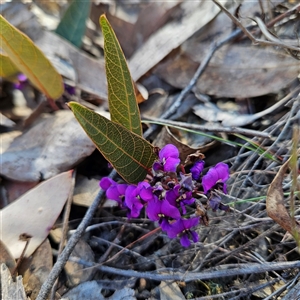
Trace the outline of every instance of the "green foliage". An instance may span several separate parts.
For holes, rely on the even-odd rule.
[[[100,25],[101,25],[104,37],[104,48],[107,80],[108,84],[108,91],[109,107],[111,115],[111,120],[120,124],[138,135],[142,135],[142,130],[139,109],[138,107],[133,84],[128,66],[122,50],[114,32],[105,16],[103,14],[100,18]]]
[[[79,48],[82,44],[82,39],[85,33],[86,27],[86,20],[89,16],[91,1],[73,0],[72,2],[66,11],[58,26],[55,31],[58,34],[67,40],[74,45]]]
[[[18,70],[26,75],[35,87],[45,94],[49,98],[56,99],[60,97],[64,90],[62,78],[60,74],[56,70],[51,63],[42,52],[28,37],[13,26],[0,15],[0,44],[2,49],[8,57],[12,64],[16,66]]]
[[[136,183],[143,180],[147,174],[148,169],[152,167],[153,161],[157,158],[153,150],[153,146],[143,138],[127,129],[118,123],[113,122],[77,103],[71,102],[69,105],[78,121],[103,155],[126,181],[130,183]]]

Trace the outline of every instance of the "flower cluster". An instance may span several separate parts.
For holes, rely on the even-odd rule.
[[[178,149],[173,144],[168,144],[158,152],[158,160],[154,162],[150,176],[150,179],[140,182],[136,185],[115,182],[112,178],[104,177],[100,182],[100,187],[106,191],[106,196],[110,199],[117,201],[120,207],[126,209],[128,218],[138,218],[143,207],[149,219],[157,222],[170,238],[175,238],[179,236],[181,244],[185,247],[191,246],[190,240],[196,243],[199,239],[198,234],[192,229],[200,223],[207,224],[207,219],[206,211],[209,207],[214,211],[218,209],[227,211],[229,208],[221,203],[221,199],[219,195],[215,190],[220,190],[226,193],[226,182],[229,177],[229,170],[228,165],[221,163],[212,168],[203,176],[204,163],[202,154],[197,155],[192,158],[193,165],[190,169],[190,173],[186,173],[183,167],[179,168],[180,161]],[[187,211],[187,206],[193,206],[197,209]],[[177,173],[177,169],[181,169],[181,172]],[[203,198],[206,203],[202,203]]]

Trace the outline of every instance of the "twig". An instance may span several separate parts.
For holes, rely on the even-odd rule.
[[[76,170],[74,170],[74,172],[72,174],[72,184],[67,202],[65,206],[64,214],[63,219],[63,225],[62,234],[59,246],[58,255],[59,256],[63,250],[65,243],[66,239],[67,241],[68,227],[68,223],[71,210],[71,207],[73,199],[74,188],[75,186]],[[54,300],[57,287],[58,279],[57,279],[52,287],[50,298],[52,300]]]
[[[140,272],[133,270],[129,270],[119,269],[102,265],[96,268],[100,271],[123,276],[130,277],[142,278],[159,281],[180,281],[189,282],[197,280],[209,280],[217,278],[235,276],[275,271],[298,268],[300,267],[300,261],[295,261],[291,262],[272,262],[264,264],[252,263],[238,264],[238,267],[233,267],[233,264],[229,265],[224,265],[220,267],[211,268],[211,269],[207,271],[184,273],[186,272],[175,271],[171,270],[169,274],[165,274],[169,271],[164,268],[162,275],[159,271],[149,272]],[[93,267],[94,263],[82,260],[75,257],[70,257],[70,261],[78,263],[88,267]]]
[[[300,11],[300,4],[298,4],[296,5],[290,9],[280,15],[279,15],[265,25],[268,27],[271,27],[281,20],[290,16],[295,12],[298,11]]]
[[[183,89],[172,105],[166,112],[162,114],[160,118],[163,119],[167,119],[171,116],[176,113],[176,112],[179,108],[183,100],[186,96],[193,88],[196,84],[201,75],[202,75],[208,64],[211,59],[216,51],[224,45],[229,42],[236,38],[242,31],[239,29],[237,29],[228,36],[220,41],[217,42],[212,44],[210,50],[203,59],[200,65],[196,71],[194,75],[187,86]],[[153,125],[145,132],[145,136],[148,137],[154,133],[156,131],[159,126],[157,125]]]
[[[300,51],[300,48],[298,47],[287,45],[282,42],[274,37],[273,41],[267,41],[260,39],[255,38],[252,34],[252,33],[248,31],[238,19],[234,16],[221,4],[216,0],[212,0],[228,17],[232,20],[255,45],[259,45],[257,44],[268,46],[277,46],[297,51]]]
[[[99,192],[92,204],[88,209],[83,219],[74,233],[69,240],[65,248],[61,254],[58,258],[46,280],[43,284],[36,299],[37,300],[46,300],[49,293],[55,281],[63,269],[65,265],[75,246],[85,231],[85,230],[90,223],[99,205],[102,205],[102,200],[105,193],[101,188]],[[116,176],[117,173],[114,169],[110,174],[110,179]]]
[[[285,44],[280,40],[271,34],[270,33],[267,28],[266,26],[260,18],[256,17],[254,19],[256,22],[261,31],[266,38],[272,42],[276,43],[278,45],[276,46],[281,46],[281,47],[297,51],[299,52],[300,50],[300,48],[298,47],[293,46]]]
[[[264,110],[254,114],[250,115],[242,115],[235,117],[237,118],[227,120],[223,120],[222,125],[225,126],[239,126],[248,124],[252,123],[256,120],[263,117],[264,116],[269,114],[276,110],[282,106],[292,98],[295,94],[300,92],[300,85],[299,85],[289,93],[283,98],[270,107]],[[265,133],[260,133],[263,134],[267,134]]]
[[[261,132],[254,130],[247,129],[235,127],[227,127],[215,126],[205,125],[191,124],[184,122],[175,121],[152,117],[148,116],[144,116],[145,120],[141,120],[147,124],[147,120],[162,123],[159,125],[167,125],[165,126],[172,125],[190,129],[197,130],[205,132],[215,132],[236,133],[251,136],[257,136],[267,138],[271,138],[271,136],[267,133]]]

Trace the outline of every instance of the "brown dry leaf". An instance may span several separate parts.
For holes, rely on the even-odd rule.
[[[2,265],[4,263],[9,270],[11,274],[14,270],[16,265],[15,259],[14,258],[3,242],[0,239],[0,265]]]
[[[134,25],[134,29],[133,34],[135,49],[137,49],[142,46],[145,42],[150,36],[161,28],[171,19],[172,15],[175,15],[177,11],[180,15],[180,8],[181,0],[175,0],[177,1],[155,2],[151,2],[141,9],[136,22]]]
[[[198,81],[194,90],[198,93],[202,93],[222,97],[228,97],[232,98],[239,97],[254,97],[276,92],[285,87],[298,77],[300,65],[300,61],[286,54],[274,50],[270,47],[263,47],[246,45],[242,42],[224,46],[215,53],[204,73]],[[172,85],[179,88],[184,88],[188,84],[202,60],[209,51],[212,43],[228,36],[232,31],[232,21],[223,13],[205,26],[205,30],[201,30],[190,39],[181,45],[181,51],[173,54],[155,68],[154,73],[158,76]],[[252,16],[260,10],[259,5],[257,1],[251,1],[242,5],[241,13],[243,17],[243,21]]]
[[[227,97],[231,98],[240,97],[254,97],[270,93],[274,93],[285,87],[297,78],[300,66],[300,62],[288,55],[276,51],[269,48],[260,48],[256,46],[247,46],[232,44],[223,47],[216,52],[204,73],[198,82],[195,88],[195,92],[222,97]],[[180,54],[177,58],[172,57],[162,63],[156,68],[155,73],[170,84],[179,88],[184,88],[188,84],[199,65],[203,56],[202,46],[199,44],[192,48],[194,55],[189,57],[187,53]]]
[[[91,280],[92,277],[95,271],[95,268],[87,268],[83,265],[68,260],[64,268],[68,281],[67,280],[67,285],[68,287],[72,287],[76,286],[81,283],[84,282]],[[88,244],[87,244],[82,238],[76,245],[71,255],[92,263],[94,262],[94,254],[92,250]]]
[[[181,161],[184,162],[188,155],[195,153],[197,151],[201,151],[199,152],[204,153],[209,150],[216,145],[216,141],[213,141],[205,139],[202,140],[203,144],[196,147],[190,147],[188,144],[184,143],[173,134],[176,134],[177,136],[181,134],[184,135],[184,132],[164,126],[160,133],[158,134],[156,138],[153,142],[153,146],[154,145],[160,148],[164,147],[165,145],[170,143],[171,144],[175,145],[179,150],[180,156]]]
[[[57,218],[61,212],[70,192],[72,181],[72,172],[70,171],[58,175],[40,184],[0,211],[1,221],[0,235],[3,242],[10,251],[15,259],[19,258],[24,249],[26,242],[20,239],[20,237],[25,235],[30,237],[25,256],[30,256],[45,239],[50,231]]]
[[[23,276],[23,282],[26,292],[32,300],[36,299],[42,285],[48,276],[53,266],[53,262],[52,251],[50,243],[47,238],[36,250],[30,257],[23,259],[21,264],[19,268],[18,267],[19,274]]]
[[[213,2],[203,0],[201,3],[188,1],[181,4],[182,12],[181,18],[177,18],[177,19],[168,23],[153,34],[149,38],[132,56],[129,61],[129,66],[133,79],[137,80],[155,66],[174,49],[181,45],[186,40],[197,31],[213,19],[218,14],[219,9]]]
[[[1,267],[0,274],[1,298],[1,299],[6,300],[28,300],[24,289],[21,276],[17,276],[15,283],[12,278],[9,270],[5,264],[1,264],[0,269]]]
[[[47,179],[63,171],[69,170],[85,157],[90,155],[95,149],[95,147],[75,118],[71,111],[58,111],[53,114],[44,116],[26,132],[18,136],[9,144],[3,142],[6,146],[1,148],[2,154],[1,174],[9,178],[19,181],[37,182],[41,179]]]
[[[285,230],[295,237],[295,229],[300,234],[300,229],[299,225],[294,226],[294,223],[285,206],[284,202],[284,198],[282,186],[282,182],[285,174],[289,166],[290,160],[289,160],[283,164],[271,184],[268,190],[266,201],[266,209],[268,216],[272,218],[276,222]]]
[[[5,178],[2,182],[4,188],[7,196],[8,203],[11,203],[18,198],[31,189],[35,187],[38,183],[39,182],[24,182],[9,180],[5,180]],[[1,203],[0,206],[1,208]]]

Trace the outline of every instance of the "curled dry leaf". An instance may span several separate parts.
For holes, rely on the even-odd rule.
[[[61,212],[70,191],[72,180],[72,170],[58,175],[40,184],[0,211],[1,215],[1,224],[0,233],[1,239],[5,245],[16,259],[19,258],[26,244],[27,243],[19,239],[21,235],[31,236],[25,256],[30,256],[45,239],[50,231],[54,223]]]
[[[288,170],[290,160],[284,163],[275,177],[268,190],[266,201],[266,208],[268,216],[272,218],[276,222],[285,230],[295,237],[295,229],[300,234],[300,229],[299,225],[294,226],[295,222],[294,223],[292,219],[285,206],[284,202],[284,198],[282,186],[282,182],[286,171]]]
[[[59,111],[54,114],[41,119],[41,120],[26,132],[18,136],[9,144],[4,141],[5,147],[1,147],[2,155],[1,174],[11,179],[21,181],[36,182],[41,179],[47,179],[62,172],[70,169],[85,157],[90,155],[95,150],[95,146],[87,136],[70,111]],[[7,139],[11,138],[8,134]]]

